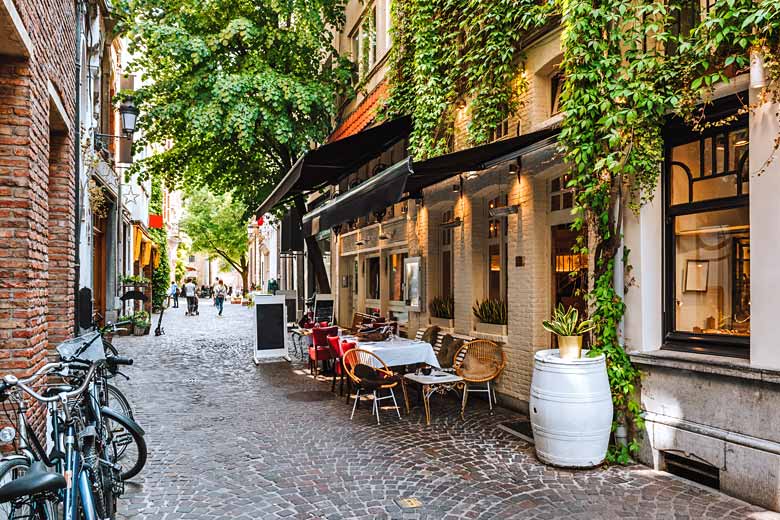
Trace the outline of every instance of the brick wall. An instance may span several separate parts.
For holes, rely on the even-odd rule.
[[[0,373],[12,369],[28,371],[45,361],[47,344],[72,333],[74,304],[73,299],[74,171],[73,158],[75,79],[75,17],[73,3],[48,0],[16,1],[16,8],[34,47],[30,57],[0,56],[0,228],[4,244],[0,252]],[[52,90],[66,111],[65,118],[53,111]],[[62,123],[57,131],[52,130],[51,121],[58,117]]]

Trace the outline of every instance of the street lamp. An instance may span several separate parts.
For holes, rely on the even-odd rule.
[[[127,98],[120,104],[119,111],[121,119],[121,125],[123,134],[129,138],[134,134],[136,126],[137,119],[140,112],[133,102],[132,98]]]

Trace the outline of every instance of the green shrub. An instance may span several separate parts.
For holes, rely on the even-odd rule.
[[[454,298],[452,297],[445,298],[441,297],[436,297],[430,302],[429,307],[430,313],[432,317],[444,319],[454,319]]]
[[[501,300],[493,300],[488,299],[481,301],[477,301],[472,308],[473,314],[480,322],[489,324],[506,325],[507,323],[507,306],[505,302]]]

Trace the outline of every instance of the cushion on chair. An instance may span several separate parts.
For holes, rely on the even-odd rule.
[[[488,379],[495,375],[498,370],[498,363],[494,360],[481,360],[473,356],[466,355],[458,374],[466,380],[473,380],[475,381]]]
[[[427,328],[423,334],[421,340],[428,343],[432,345],[436,342],[437,337],[440,330],[440,326],[432,325]]]
[[[443,338],[441,348],[437,354],[436,353],[441,368],[451,368],[453,364],[453,360],[455,355],[463,344],[465,342],[461,339],[458,339],[447,333]]]
[[[372,390],[382,386],[391,384],[399,380],[396,375],[388,375],[370,366],[362,364],[355,366],[354,372],[355,376],[359,378],[361,387],[368,390]]]

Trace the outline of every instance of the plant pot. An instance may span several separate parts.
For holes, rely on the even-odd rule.
[[[133,329],[133,334],[136,336],[143,336],[148,334],[150,327],[149,325],[140,325],[134,324]]]
[[[119,336],[130,336],[133,332],[132,327],[130,326],[125,325],[117,330],[116,334]]]
[[[562,359],[569,360],[580,359],[582,348],[582,336],[557,336],[560,353],[560,358]]]
[[[499,324],[494,324],[478,322],[475,325],[475,331],[480,333],[492,335],[497,336],[507,336],[508,332],[507,329],[507,325]]]
[[[439,326],[441,328],[446,328],[450,329],[454,328],[454,319],[441,318],[435,317],[429,317],[429,321],[431,325]]]

